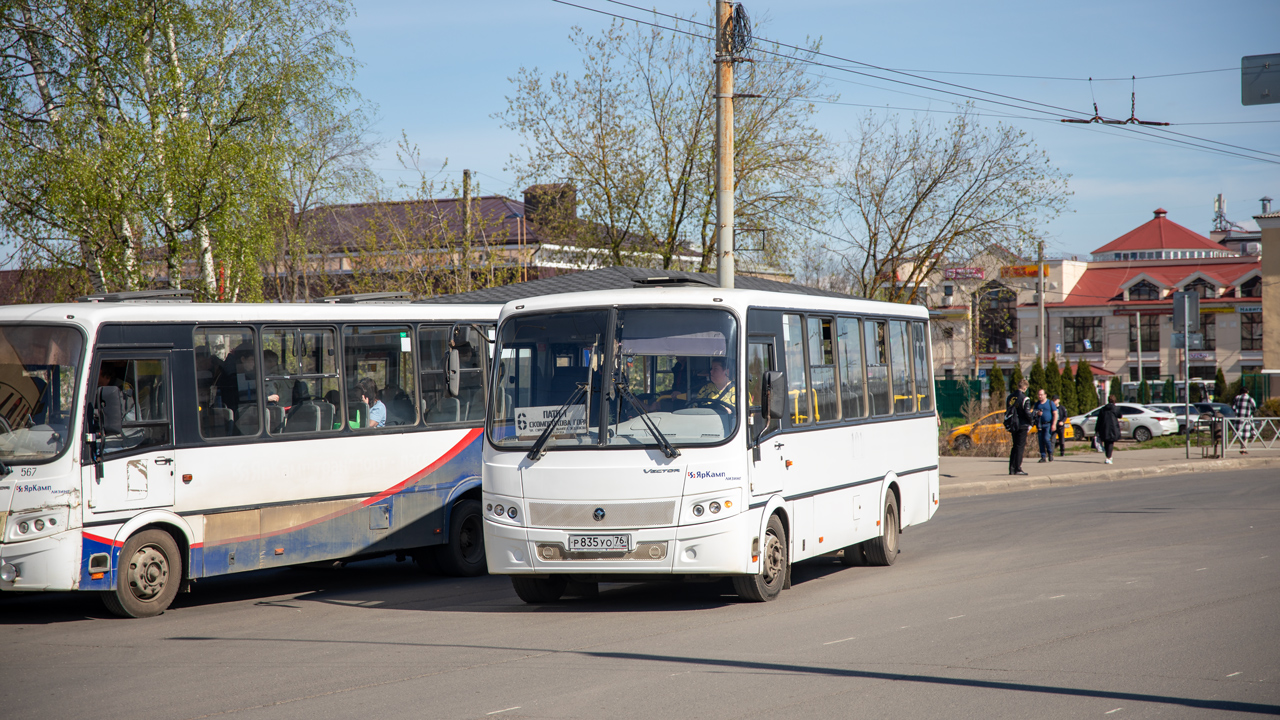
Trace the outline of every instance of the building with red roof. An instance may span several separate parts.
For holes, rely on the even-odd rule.
[[[1220,367],[1230,381],[1244,373],[1258,373],[1263,369],[1262,294],[1264,285],[1259,245],[1219,242],[1171,221],[1164,209],[1157,209],[1152,219],[1094,250],[1090,261],[1064,257],[1047,261],[1039,272],[1036,265],[1004,267],[971,290],[979,301],[957,305],[944,273],[931,294],[935,319],[935,357],[941,356],[940,375],[967,374],[994,366],[1010,371],[1016,363],[1026,372],[1037,356],[1056,357],[1059,364],[1081,361],[1135,383],[1140,375],[1150,382],[1182,376],[1183,350],[1174,348],[1174,335],[1183,331],[1172,326],[1173,292],[1194,291],[1200,298],[1200,314],[1190,333],[1202,336],[1202,345],[1189,351],[1190,377],[1212,380]],[[1045,277],[1044,318],[1042,322],[1038,292],[1040,272]],[[962,335],[967,347],[946,347]]]

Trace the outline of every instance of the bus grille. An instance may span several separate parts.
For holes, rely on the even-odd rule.
[[[529,502],[529,524],[535,527],[575,528],[634,528],[673,525],[676,506],[676,501],[627,502],[605,501],[600,503],[580,504]],[[598,507],[606,512],[603,519],[596,521],[592,515]]]

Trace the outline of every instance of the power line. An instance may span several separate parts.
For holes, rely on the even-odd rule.
[[[1011,74],[956,71],[899,69],[895,71],[931,74],[942,74],[976,76],[1018,79],[1026,79],[1081,82],[1097,82],[1130,81],[1134,79],[1154,79],[1232,71],[1239,71],[1239,67],[1160,74],[1137,77],[1133,76],[1122,78],[1085,78],[1054,76],[1046,76]]]
[[[1024,106],[1029,104],[1069,114],[1088,116],[1087,113],[1057,106],[916,75],[781,42],[763,39],[767,43],[775,46],[873,69],[907,76],[914,79],[1014,101],[1023,105],[970,95],[964,93],[886,77],[833,64],[794,56],[761,48],[757,52],[789,60],[925,90],[960,97],[977,102],[985,102],[1046,115],[1055,115],[1045,110]],[[705,35],[641,20],[562,0],[551,0],[557,3],[618,19],[706,40],[713,39]],[[1171,142],[1203,150],[1276,165],[1280,162],[1205,146],[1185,140],[1165,138]],[[712,28],[707,24],[654,10],[650,10],[618,0],[605,0],[610,3],[670,18],[704,28]],[[1150,136],[1150,134],[1128,126],[1120,128],[1136,135]],[[1197,141],[1228,145],[1186,134],[1174,133]],[[1246,152],[1264,152],[1245,148]]]

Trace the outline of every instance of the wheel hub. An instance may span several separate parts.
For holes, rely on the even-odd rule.
[[[767,535],[764,559],[763,576],[766,584],[772,585],[776,579],[780,576],[783,569],[783,551],[782,544],[776,536],[771,533]]]
[[[169,572],[167,560],[163,554],[153,546],[146,546],[138,550],[131,559],[128,570],[128,582],[134,596],[142,600],[152,600],[164,590]]]

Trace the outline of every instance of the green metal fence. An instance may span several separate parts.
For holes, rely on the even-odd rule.
[[[1241,379],[1242,383],[1249,393],[1259,405],[1270,398],[1269,376],[1261,374],[1242,374]]]
[[[973,398],[981,400],[982,388],[982,382],[978,379],[954,379],[950,380],[942,379],[936,379],[935,385],[938,413],[943,417],[964,417],[963,408],[964,403]]]

